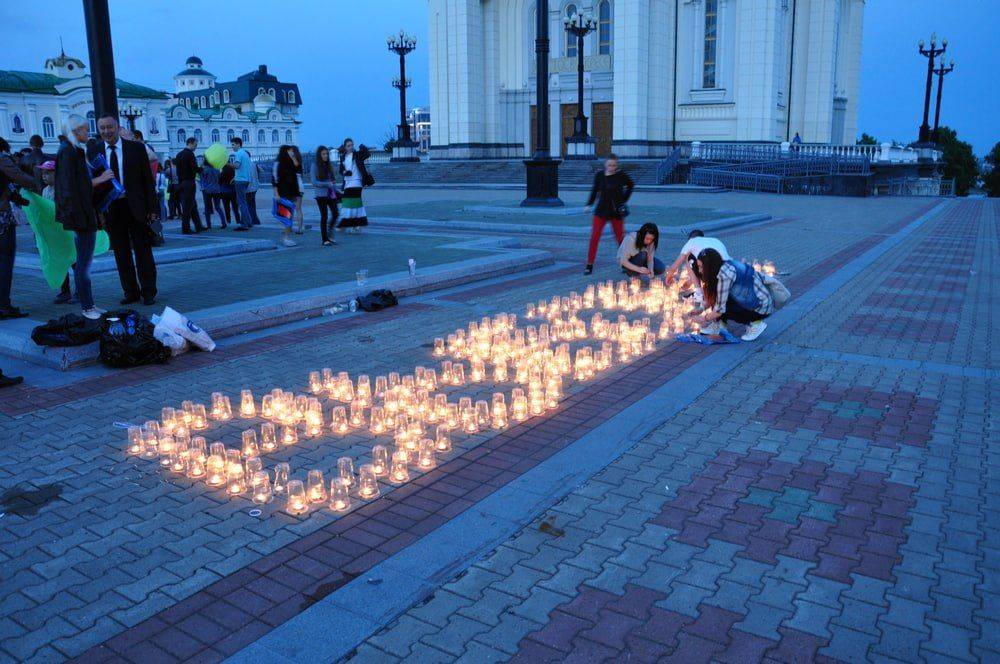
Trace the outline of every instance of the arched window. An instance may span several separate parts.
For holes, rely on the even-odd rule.
[[[203,108],[207,108],[207,104],[206,97],[201,95],[200,100],[200,108],[205,109]]]
[[[292,131],[290,130],[286,130],[285,133],[285,141],[288,145],[293,143],[293,138]]]
[[[263,145],[266,141],[266,137],[265,130],[259,129],[257,133],[257,144]]]
[[[185,104],[186,108],[190,109],[191,107],[191,98],[186,98],[185,100]]]
[[[230,101],[230,92],[227,88],[226,90],[223,90],[223,102],[225,103],[229,103]]]
[[[250,142],[250,135],[248,130],[244,129],[241,133],[241,137],[244,143],[246,144]]]
[[[276,129],[272,131],[271,141],[274,145],[279,143],[279,131]]]
[[[193,133],[194,138],[200,143],[202,140],[202,132],[200,128],[196,128]]]
[[[96,124],[96,116],[94,111],[88,111],[86,114],[86,119],[88,120],[89,130],[92,135],[96,135],[97,131]]]
[[[22,119],[20,115],[15,113],[12,117],[11,121],[12,125],[12,133],[24,133],[24,128]]]
[[[229,129],[227,132],[227,141],[231,142],[234,137],[235,137],[235,133],[233,129]]]
[[[703,53],[703,73],[702,88],[716,88],[717,25],[718,13],[718,0],[705,0],[704,44]]]
[[[219,91],[216,90],[213,94],[214,105],[218,105],[220,102],[220,96]]]
[[[264,87],[259,87],[257,95],[265,94],[266,92],[266,91]]]
[[[573,58],[577,56],[577,37],[568,31],[564,30],[565,40],[565,56],[569,58]],[[574,4],[568,4],[565,8],[564,15],[567,17],[572,17],[577,11],[577,6]]]
[[[268,94],[276,99],[276,95],[275,90],[274,88],[270,88],[268,92]]]
[[[54,138],[55,135],[54,122],[52,118],[48,116],[43,118],[42,123],[43,137],[48,139],[49,138]]]
[[[186,139],[186,131],[182,128],[177,130],[177,144],[181,146],[185,145]]]
[[[289,90],[287,93],[287,99],[289,104],[295,104],[296,102],[296,96],[294,91]]]
[[[213,129],[211,133],[211,139],[213,143],[217,143],[220,142],[221,138],[220,131],[217,129]]]
[[[599,27],[598,28],[598,34],[599,54],[605,55],[611,53],[612,29],[612,19],[611,4],[610,0],[602,0],[599,5],[598,14]]]

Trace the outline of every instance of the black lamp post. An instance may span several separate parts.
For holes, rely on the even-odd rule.
[[[580,141],[587,141],[589,137],[587,130],[587,118],[583,112],[584,94],[584,37],[597,29],[597,22],[593,17],[578,11],[572,15],[564,18],[564,26],[566,31],[577,38],[578,100],[578,111],[574,121],[574,130],[573,139]]]
[[[536,117],[535,150],[530,159],[526,160],[526,198],[521,202],[521,206],[562,206],[563,202],[558,198],[558,167],[562,160],[552,158],[549,146],[550,136],[548,90],[548,69],[549,49],[548,26],[549,19],[548,0],[537,0],[536,9],[536,38],[535,42],[536,64]]]
[[[119,113],[120,117],[126,120],[130,131],[134,132],[136,129],[135,124],[135,120],[143,115],[142,109],[136,108],[130,104],[127,108],[123,110]]]
[[[400,70],[399,78],[394,79],[393,84],[400,92],[400,121],[397,131],[396,149],[391,161],[420,161],[415,152],[417,144],[411,140],[410,127],[406,120],[406,88],[410,86],[410,80],[406,78],[405,65],[405,56],[414,50],[416,46],[416,38],[406,34],[402,29],[399,34],[387,36],[387,46],[389,51],[395,53],[399,56]]]
[[[930,48],[925,49],[923,40],[919,40],[918,47],[919,53],[928,58],[928,63],[925,92],[925,100],[923,114],[923,121],[919,129],[919,143],[926,144],[930,142],[931,138],[930,128],[928,123],[930,100],[934,69],[934,60],[945,52],[947,48],[947,39],[943,39],[939,49],[936,44],[937,40],[936,33],[931,35]]]
[[[934,143],[938,143],[938,132],[941,106],[943,85],[943,80],[944,76],[953,71],[955,65],[953,58],[947,67],[944,62],[943,57],[939,62],[939,67],[932,72],[938,76],[938,84],[935,113],[934,126],[931,136]]]
[[[83,0],[83,4],[87,37],[95,111],[97,118],[107,114],[118,118],[117,94],[110,26],[110,20],[107,0]]]

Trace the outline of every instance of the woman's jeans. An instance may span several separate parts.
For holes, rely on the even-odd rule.
[[[90,270],[94,254],[96,238],[96,231],[76,231],[75,236],[75,243],[77,256],[73,271],[77,296],[82,308],[86,310],[94,307]]]
[[[645,251],[641,251],[637,254],[629,258],[629,262],[634,265],[643,266],[647,266],[648,260],[647,255]],[[654,275],[659,276],[665,274],[665,264],[659,259],[654,257],[653,269]],[[636,272],[622,265],[623,272],[626,276],[633,277],[639,277],[648,282],[652,276]]]
[[[722,313],[721,320],[724,322],[732,322],[744,325],[748,325],[753,322],[763,320],[769,316],[765,314],[761,314],[754,310],[747,309],[740,305],[733,297],[729,297],[726,303],[726,312]]]
[[[14,262],[16,253],[16,226],[12,224],[0,224],[0,309],[5,309],[11,306],[10,293],[11,295]]]

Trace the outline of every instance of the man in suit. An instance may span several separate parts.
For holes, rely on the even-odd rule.
[[[147,154],[143,144],[120,139],[118,119],[113,115],[104,115],[98,119],[98,130],[102,138],[88,147],[87,156],[91,163],[103,153],[109,167],[125,190],[125,194],[111,203],[105,214],[105,225],[114,255],[124,295],[121,305],[136,304],[141,299],[145,305],[155,304],[157,272],[152,250],[150,222],[158,218],[158,204]]]
[[[194,151],[197,147],[197,141],[194,137],[186,139],[186,146],[175,156],[174,165],[178,182],[178,194],[181,212],[182,228],[182,234],[192,234],[191,222],[194,222],[194,234],[204,230],[196,203],[196,178],[200,171]]]

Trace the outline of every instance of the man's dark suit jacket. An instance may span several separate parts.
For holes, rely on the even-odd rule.
[[[150,214],[158,213],[159,207],[147,151],[143,145],[134,141],[118,139],[119,156],[123,161],[123,184],[126,190],[125,199],[134,219],[140,222],[145,222]],[[92,164],[95,158],[105,153],[106,144],[101,139],[88,146],[87,157]]]

